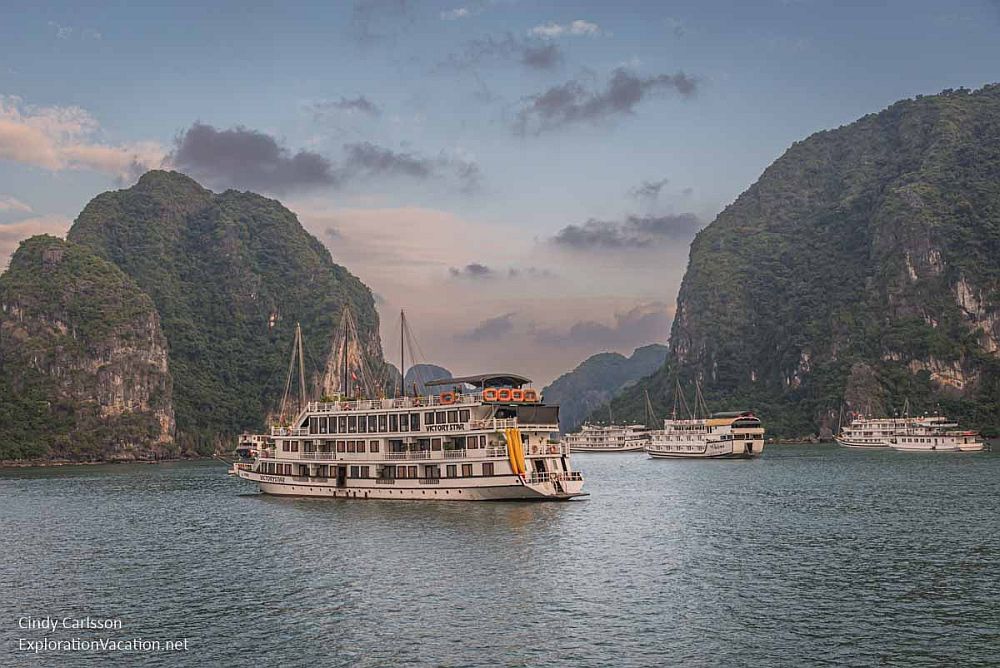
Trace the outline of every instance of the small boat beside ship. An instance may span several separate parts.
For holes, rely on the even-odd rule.
[[[586,424],[577,432],[565,435],[561,442],[573,452],[598,452],[603,453],[616,452],[641,451],[645,449],[649,441],[649,434],[645,425],[638,424],[628,425],[604,425]]]

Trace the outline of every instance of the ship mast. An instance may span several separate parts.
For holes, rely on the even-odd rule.
[[[296,343],[299,355],[299,384],[300,388],[299,403],[299,408],[300,412],[305,409],[306,399],[306,390],[304,364],[304,348],[300,323],[296,322]]]
[[[405,374],[406,370],[405,365],[405,331],[406,327],[405,312],[402,308],[400,314],[400,388],[402,397],[406,395],[405,378]]]

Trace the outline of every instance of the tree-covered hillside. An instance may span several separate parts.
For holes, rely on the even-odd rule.
[[[300,321],[305,341],[307,371],[311,386],[318,384],[335,343],[343,307],[351,307],[367,354],[379,369],[382,363],[377,316],[371,291],[343,267],[334,264],[326,247],[301,227],[295,215],[276,201],[248,192],[211,193],[183,174],[155,170],[144,175],[134,187],[97,196],[85,207],[67,237],[121,268],[154,300],[170,350],[170,365],[174,380],[178,438],[205,451],[225,435],[263,428],[266,415],[276,407],[282,391],[296,322]],[[316,387],[317,396],[326,389]]]

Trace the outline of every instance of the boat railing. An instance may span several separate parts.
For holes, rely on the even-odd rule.
[[[389,460],[422,460],[431,458],[431,451],[427,450],[421,450],[419,451],[389,452],[384,454],[384,459]]]
[[[423,478],[418,478],[419,484],[440,484],[440,478],[428,477]]]
[[[523,476],[524,484],[538,484],[553,481],[583,481],[582,475],[579,471],[558,472],[533,472]]]
[[[309,436],[309,429],[306,427],[300,427],[296,428],[290,427],[271,427],[271,436]]]
[[[326,402],[307,402],[306,410],[310,412],[337,412],[367,410],[382,410],[408,408],[467,406],[480,403],[482,399],[482,393],[451,393],[454,399],[444,402],[439,395],[425,395],[414,397],[403,397],[379,399],[369,399]]]

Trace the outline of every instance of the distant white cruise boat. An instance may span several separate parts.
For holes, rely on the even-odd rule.
[[[942,416],[930,416],[910,419],[904,430],[897,434],[890,447],[902,451],[931,452],[964,452],[983,451],[986,447],[978,432],[958,430],[958,424]]]
[[[959,430],[957,423],[942,416],[875,418],[856,416],[841,431],[835,438],[837,443],[847,448],[867,449],[890,448],[901,451],[951,452],[983,450],[987,447],[977,432]]]
[[[750,411],[716,412],[708,418],[698,419],[664,419],[664,429],[651,432],[651,440],[646,450],[653,458],[749,458],[762,456],[764,448],[764,429],[759,419]]]
[[[673,417],[664,420],[664,429],[650,432],[650,442],[646,449],[652,458],[673,458],[749,458],[762,456],[764,448],[764,429],[759,419],[751,411],[717,412],[705,418],[698,417],[709,413],[698,382],[695,389],[695,411],[688,410],[679,382],[675,383]],[[691,416],[687,419],[677,419],[678,404]],[[652,409],[647,395],[647,411],[651,413]]]
[[[645,425],[597,425],[585,424],[580,431],[565,435],[561,442],[574,452],[611,452],[642,451],[646,446],[649,439],[648,431]]]

